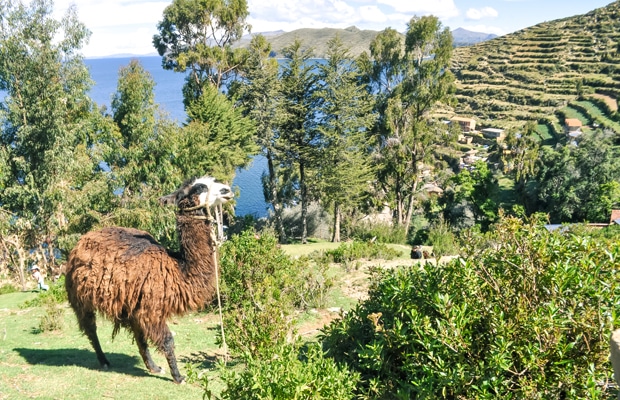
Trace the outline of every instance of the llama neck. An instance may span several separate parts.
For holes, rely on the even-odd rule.
[[[181,269],[190,277],[197,277],[202,280],[209,279],[213,272],[213,262],[214,242],[211,233],[213,227],[211,223],[205,220],[197,219],[191,216],[177,215],[177,227],[181,250]]]

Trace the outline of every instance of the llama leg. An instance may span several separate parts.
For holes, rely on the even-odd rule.
[[[97,335],[96,320],[96,316],[94,311],[89,311],[82,314],[78,319],[79,327],[85,334],[88,338],[92,345],[96,353],[100,365],[106,369],[108,368],[110,364],[103,352]]]
[[[131,325],[132,329],[136,343],[139,349],[140,354],[148,370],[152,373],[162,373],[162,368],[156,365],[151,356],[150,352],[148,348],[148,343],[143,330],[136,324],[132,323]]]
[[[182,376],[179,371],[177,365],[176,357],[174,351],[174,340],[173,336],[168,327],[164,324],[163,329],[164,332],[162,345],[158,349],[164,353],[168,363],[173,378],[175,382],[180,384],[185,382],[185,377]]]

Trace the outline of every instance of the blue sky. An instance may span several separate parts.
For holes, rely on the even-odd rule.
[[[461,27],[469,30],[504,35],[542,22],[586,13],[594,9],[611,4],[610,0],[372,0],[247,0],[250,13],[248,21],[252,26],[252,32],[263,32],[279,30],[290,31],[301,28],[321,28],[325,27],[344,28],[354,25],[361,29],[381,30],[389,26],[403,32],[411,16],[434,15],[439,17],[443,24],[452,30]],[[55,0],[56,17],[60,17],[71,3],[76,5],[79,18],[92,32],[90,43],[82,50],[85,57],[94,57],[121,54],[145,55],[155,53],[151,43],[156,30],[156,25],[162,18],[163,11],[172,1],[150,0]]]

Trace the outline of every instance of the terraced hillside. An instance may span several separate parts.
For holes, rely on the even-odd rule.
[[[455,110],[457,114],[475,118],[479,124],[500,127],[521,126],[525,120],[536,120],[556,131],[561,128],[562,120],[567,111],[577,110],[584,125],[607,127],[620,133],[620,120],[617,110],[617,101],[620,97],[620,0],[606,6],[578,16],[547,22],[479,44],[455,49],[452,69],[457,78],[457,95],[459,103]]]

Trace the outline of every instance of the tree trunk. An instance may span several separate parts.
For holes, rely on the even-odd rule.
[[[340,242],[340,226],[341,214],[339,205],[336,201],[336,203],[334,203],[334,218],[333,231],[332,242],[336,243]]]
[[[269,177],[268,175],[268,192],[271,198],[266,200],[272,205],[274,211],[274,216],[276,233],[278,234],[280,244],[287,244],[287,238],[284,229],[282,215],[282,206],[278,194],[278,190],[276,180],[276,174],[271,151],[268,151],[267,156]]]
[[[411,223],[411,219],[412,215],[414,202],[415,200],[415,196],[417,189],[419,181],[417,174],[416,175],[416,179],[414,180],[414,184],[410,194],[409,197],[409,204],[407,212],[406,219],[404,224],[405,228],[405,234],[407,234]]]
[[[304,163],[300,161],[300,179],[301,201],[301,217],[302,221],[301,244],[307,244],[307,213],[308,209],[307,188],[305,180],[305,170]]]

